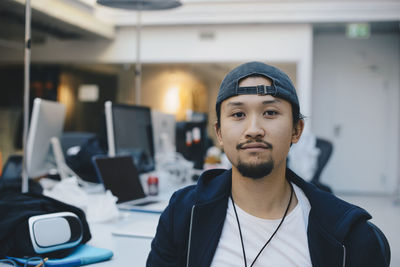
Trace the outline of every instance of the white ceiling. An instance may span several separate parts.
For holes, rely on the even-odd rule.
[[[400,0],[282,0],[182,0],[183,5],[177,9],[162,11],[146,11],[141,13],[141,22],[143,25],[190,24],[232,24],[255,23],[309,23],[363,21],[400,21]],[[93,8],[95,16],[115,24],[116,25],[135,25],[137,22],[136,12],[127,10],[114,9],[97,5],[94,0],[80,0],[91,4]]]
[[[399,31],[400,11],[400,0],[267,0],[182,0],[183,5],[177,9],[158,11],[141,11],[141,23],[144,27],[151,26],[184,25],[256,24],[283,23],[313,23],[317,31],[324,31],[343,30],[345,23],[358,21],[367,22],[373,22],[371,30],[388,31]],[[97,5],[95,0],[37,0],[31,1],[32,9],[32,36],[33,42],[43,42],[49,37],[63,40],[68,39],[106,39],[113,40],[116,27],[133,26],[137,24],[137,12],[110,8]],[[19,48],[23,47],[25,27],[25,0],[0,0],[0,47],[12,46]]]

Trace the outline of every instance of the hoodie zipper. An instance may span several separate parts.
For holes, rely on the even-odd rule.
[[[192,227],[194,211],[195,207],[195,205],[193,205],[192,207],[191,214],[190,223],[189,234],[188,241],[187,258],[187,265],[185,266],[189,267],[189,258],[191,242]]]
[[[343,267],[345,267],[346,257],[346,247],[343,245],[342,244],[343,250]]]

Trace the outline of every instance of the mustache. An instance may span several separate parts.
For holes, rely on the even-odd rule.
[[[248,144],[255,143],[263,143],[268,149],[272,149],[273,148],[272,144],[265,141],[263,140],[258,139],[254,140],[249,140],[245,142],[241,143],[239,143],[236,147],[236,149],[242,149],[243,146]]]

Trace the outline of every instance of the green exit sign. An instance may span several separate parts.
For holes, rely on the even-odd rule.
[[[366,39],[370,37],[370,25],[367,23],[349,23],[351,24],[347,24],[346,33],[347,37],[350,38]]]

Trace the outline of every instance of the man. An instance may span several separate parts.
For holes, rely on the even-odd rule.
[[[230,72],[221,84],[216,103],[217,120],[215,128],[218,139],[232,165],[232,170],[207,170],[200,178],[197,184],[177,191],[171,198],[169,207],[162,213],[146,266],[210,266],[215,267],[246,266],[317,266],[322,267],[337,266],[388,266],[377,236],[367,220],[372,217],[364,210],[338,199],[331,194],[319,190],[314,186],[304,181],[286,167],[286,158],[291,145],[299,140],[304,127],[296,91],[287,75],[278,69],[260,62],[251,62],[239,66]]]

